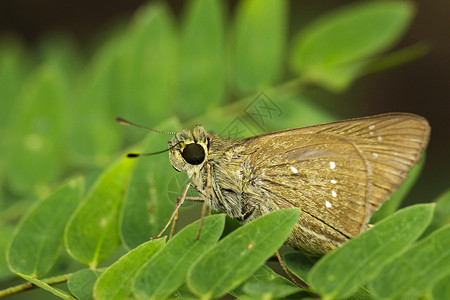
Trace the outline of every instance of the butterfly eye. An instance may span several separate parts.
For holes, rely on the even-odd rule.
[[[181,154],[185,161],[190,164],[195,165],[197,165],[203,162],[205,158],[205,153],[204,148],[200,145],[196,143],[191,143],[186,146]]]

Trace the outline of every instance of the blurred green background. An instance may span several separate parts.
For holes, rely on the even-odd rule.
[[[88,187],[102,170],[129,147],[140,142],[147,133],[140,130],[124,127],[114,122],[114,117],[119,116],[149,127],[176,130],[199,123],[209,129],[228,136],[233,129],[239,130],[243,136],[341,119],[399,111],[416,113],[428,118],[432,127],[432,134],[422,175],[406,199],[405,205],[417,202],[428,202],[448,188],[450,175],[448,126],[450,69],[450,22],[448,16],[450,1],[417,1],[399,28],[381,45],[370,53],[341,58],[343,67],[314,64],[314,54],[320,42],[308,48],[304,46],[320,27],[319,17],[345,5],[364,1],[294,1],[256,6],[254,1],[108,1],[0,1],[0,224],[5,232],[0,242],[5,243],[12,227],[30,204],[64,179],[80,173],[86,176]],[[257,108],[266,116],[257,120],[249,116]],[[153,145],[154,152],[165,148],[165,142]],[[269,104],[272,110],[261,110],[261,103]],[[178,128],[164,128],[170,118],[169,124],[179,124]],[[355,51],[366,45],[355,43]],[[320,21],[333,19],[329,14]],[[332,51],[325,44],[323,52]],[[360,41],[368,37],[363,31]],[[172,171],[167,159],[167,169]]]

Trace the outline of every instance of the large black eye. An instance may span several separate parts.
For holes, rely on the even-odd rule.
[[[192,143],[187,145],[184,149],[182,153],[182,157],[184,158],[186,162],[193,165],[197,165],[203,162],[205,158],[205,155],[204,148],[200,145],[196,143]]]

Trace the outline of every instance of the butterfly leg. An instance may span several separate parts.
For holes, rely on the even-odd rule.
[[[178,221],[178,209],[176,213],[176,214],[173,220],[170,233],[169,236],[169,241],[172,237],[175,229],[176,222]],[[184,200],[187,201],[194,201],[203,202],[205,201],[204,198],[198,197],[184,197]]]
[[[201,197],[185,197],[185,200],[188,201],[203,202],[205,201],[205,199]]]
[[[206,213],[207,205],[208,201],[207,200],[210,199],[212,188],[211,165],[207,164],[206,165],[207,176],[206,187],[206,199],[205,198],[202,207],[202,211],[199,229],[197,235],[196,239],[198,240],[200,237],[201,230],[203,225],[204,218]]]
[[[163,234],[173,220],[175,224],[175,222],[178,217],[178,210],[184,202],[186,199],[186,195],[188,190],[191,185],[191,182],[189,182],[184,189],[182,193],[178,198],[173,212],[169,220],[164,227],[160,233],[156,236],[153,238],[158,238]],[[173,226],[171,230],[171,234],[172,234],[174,225]]]
[[[278,260],[282,268],[292,282],[299,287],[302,288],[309,287],[302,281],[299,282],[295,276],[290,272],[284,263],[280,254],[278,250],[275,252]]]

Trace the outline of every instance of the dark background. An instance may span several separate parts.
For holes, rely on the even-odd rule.
[[[448,156],[450,152],[450,143],[448,134],[450,118],[450,103],[448,95],[450,83],[450,0],[435,0],[433,1],[415,1],[418,9],[418,13],[410,29],[397,48],[402,48],[424,40],[432,46],[430,52],[420,59],[392,69],[367,76],[357,81],[352,87],[342,94],[327,94],[325,103],[323,94],[317,100],[325,105],[329,105],[343,118],[347,118],[386,112],[400,111],[417,113],[424,116],[431,122],[432,134],[423,175],[408,197],[409,201],[427,202],[449,187],[450,167]],[[88,56],[100,33],[118,22],[126,22],[140,5],[147,1],[131,0],[126,1],[112,0],[107,2],[91,0],[67,0],[63,1],[49,0],[23,0],[9,1],[1,0],[0,5],[0,37],[11,34],[20,38],[31,49],[36,46],[40,39],[48,33],[61,32],[72,37],[79,45],[80,49]],[[289,30],[291,34],[322,13],[351,1],[328,1],[305,0],[291,2]],[[185,1],[167,1],[178,19],[183,11]],[[229,18],[238,1],[229,1]]]

